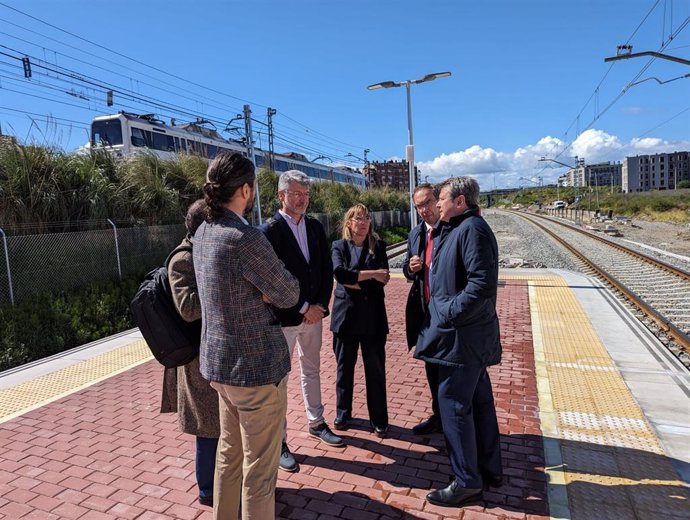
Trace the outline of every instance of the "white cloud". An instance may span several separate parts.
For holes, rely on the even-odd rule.
[[[476,144],[464,150],[443,154],[429,161],[421,161],[417,164],[423,180],[427,175],[430,182],[437,182],[451,176],[470,175],[476,178],[482,187],[513,187],[530,184],[525,178],[538,182],[537,176],[542,176],[545,184],[554,183],[559,175],[565,172],[567,168],[548,162],[538,162],[543,157],[555,158],[567,144],[556,137],[547,136],[542,138],[536,143],[523,146],[513,151],[503,152],[481,146]],[[634,138],[625,144],[618,137],[597,129],[590,129],[579,135],[567,151],[558,156],[559,161],[569,164],[575,164],[574,156],[584,157],[587,163],[622,161],[626,157],[645,154],[690,150],[690,141],[669,142],[658,138]]]

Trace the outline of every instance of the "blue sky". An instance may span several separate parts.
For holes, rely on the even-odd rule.
[[[454,175],[474,174],[485,188],[530,184],[519,177],[554,179],[564,170],[548,168],[536,160],[545,155],[571,164],[576,154],[590,162],[617,161],[631,155],[690,149],[690,77],[661,84],[651,79],[629,88],[623,96],[616,99],[629,82],[653,77],[665,82],[689,73],[688,65],[644,57],[605,63],[603,58],[615,55],[617,44],[632,43],[634,52],[657,51],[677,32],[663,53],[690,60],[690,28],[682,28],[690,13],[688,0],[500,0],[466,1],[353,0],[346,2],[292,0],[208,1],[0,0],[0,51],[15,56],[28,54],[48,67],[61,66],[100,82],[112,83],[146,96],[224,121],[230,119],[249,102],[256,119],[265,121],[266,107],[274,107],[277,151],[299,150],[309,156],[326,155],[336,163],[348,164],[347,152],[362,158],[365,147],[372,161],[404,157],[407,136],[405,88],[368,91],[366,85],[382,81],[414,79],[431,72],[452,71],[452,77],[411,87],[416,161],[431,181]],[[49,73],[24,80],[20,61],[0,54],[0,122],[3,132],[16,134],[22,141],[49,142],[71,150],[87,141],[86,128],[94,115],[122,111],[156,112],[164,118],[185,116],[116,97],[114,107],[106,107],[104,89]],[[41,20],[102,46],[97,47],[44,24]],[[48,114],[56,118],[51,125],[42,121]],[[265,135],[258,136],[260,145],[266,146]]]

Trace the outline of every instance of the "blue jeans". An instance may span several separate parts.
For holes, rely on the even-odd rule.
[[[196,477],[199,490],[199,496],[204,497],[213,497],[213,490],[215,466],[216,454],[218,442],[218,438],[207,438],[196,436]]]

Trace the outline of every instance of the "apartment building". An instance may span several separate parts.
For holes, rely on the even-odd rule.
[[[681,180],[690,180],[690,152],[686,151],[681,152],[665,153],[627,157],[622,163],[622,191],[626,193],[637,192],[674,189]]]

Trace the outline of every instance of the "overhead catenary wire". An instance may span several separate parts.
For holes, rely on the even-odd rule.
[[[0,1],[0,5],[69,36],[94,46],[136,64],[186,83],[225,97],[253,104],[253,105],[268,108],[263,103],[254,102],[208,87],[148,64],[136,59],[108,48],[95,42],[66,30],[4,3]],[[41,37],[47,38],[58,43],[100,59],[158,82],[163,80],[150,75],[99,55],[87,51],[81,48],[40,33]],[[357,146],[331,137],[319,131],[312,129],[281,111],[281,115],[306,128],[311,132],[319,135],[327,141],[338,142],[352,148],[358,148]],[[200,93],[187,90],[167,82],[165,84],[177,89],[192,93],[198,98]],[[7,22],[14,26],[33,33],[39,34],[14,22]],[[49,49],[52,53],[57,53],[57,51]],[[133,82],[133,78],[128,78]]]

